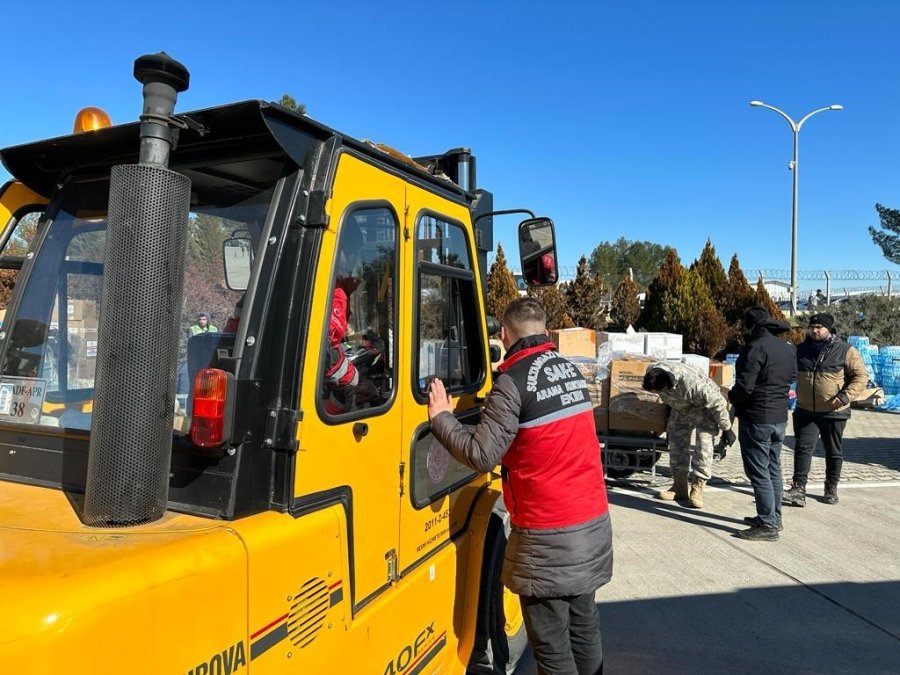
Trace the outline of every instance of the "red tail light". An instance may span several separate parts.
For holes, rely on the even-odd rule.
[[[197,373],[194,382],[191,427],[191,439],[194,444],[200,447],[207,448],[218,446],[228,440],[225,436],[226,428],[226,417],[228,386],[228,374],[220,369],[203,369]]]

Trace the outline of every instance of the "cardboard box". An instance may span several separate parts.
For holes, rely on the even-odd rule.
[[[626,432],[641,431],[656,433],[664,433],[668,417],[668,407],[655,395],[642,389],[643,378],[647,369],[653,361],[652,360],[614,360],[610,362],[609,397],[609,430]]]
[[[556,346],[560,354],[567,356],[577,356],[596,357],[597,352],[596,333],[593,329],[579,328],[570,328],[568,329],[559,329],[551,331],[551,338]]]
[[[640,333],[607,332],[605,331],[597,333],[597,346],[599,351],[606,343],[613,354],[625,353],[626,354],[644,354],[645,335]]]
[[[657,359],[672,359],[680,361],[683,354],[683,339],[681,335],[661,332],[644,333],[645,341],[644,354]]]
[[[609,426],[611,430],[632,432],[637,431],[643,431],[655,433],[663,433],[666,429],[668,418],[668,408],[655,393],[642,391],[640,392],[625,392],[611,398],[609,406]]]
[[[682,358],[682,362],[695,368],[704,375],[708,375],[710,368],[710,359],[705,356],[693,354],[683,354]]]
[[[648,368],[654,361],[647,359],[615,359],[610,362],[610,387],[609,391],[610,399],[622,393],[643,391],[642,386],[643,378]]]
[[[721,363],[710,363],[709,368],[709,377],[720,386],[725,386],[730,388],[733,385],[735,377],[735,367],[733,364]]]

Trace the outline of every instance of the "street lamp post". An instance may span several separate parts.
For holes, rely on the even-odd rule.
[[[798,237],[798,169],[799,133],[802,126],[807,119],[818,113],[831,110],[843,110],[843,105],[835,104],[814,110],[808,113],[797,122],[780,109],[757,100],[749,101],[749,106],[767,108],[781,115],[789,124],[793,133],[793,158],[789,166],[793,173],[792,206],[791,263],[791,273],[790,292],[791,308],[790,313],[792,318],[796,315],[797,307],[797,259]]]

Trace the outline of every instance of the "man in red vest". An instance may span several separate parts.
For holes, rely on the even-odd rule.
[[[480,423],[474,427],[461,425],[453,415],[453,403],[442,382],[436,378],[430,386],[428,409],[433,434],[457,460],[478,471],[487,472],[500,462],[505,504],[510,517],[511,529],[502,571],[502,582],[520,597],[527,632],[540,673],[594,674],[603,672],[599,612],[594,598],[596,590],[610,580],[612,572],[612,535],[598,441],[587,384],[577,367],[556,352],[547,334],[545,310],[537,299],[524,297],[511,302],[502,319],[501,339],[508,352],[485,404]]]

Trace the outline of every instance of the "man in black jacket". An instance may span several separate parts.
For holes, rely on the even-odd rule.
[[[744,329],[748,341],[737,359],[735,384],[728,395],[739,420],[739,439],[744,469],[752,485],[758,515],[744,519],[752,526],[736,533],[738,537],[750,540],[777,541],[781,528],[781,504],[782,476],[780,458],[787,420],[789,387],[797,374],[796,354],[793,345],[776,336],[790,329],[787,323],[773,319],[765,308],[757,306],[747,310],[744,320]]]

